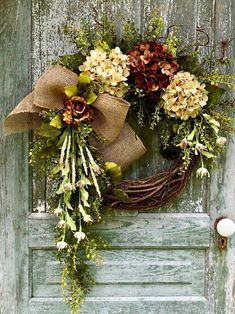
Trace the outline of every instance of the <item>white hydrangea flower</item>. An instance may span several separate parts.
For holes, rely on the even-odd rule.
[[[85,71],[89,72],[89,75],[92,80],[100,81],[103,85],[102,92],[106,92],[118,97],[123,97],[123,96],[127,89],[127,84],[124,83],[129,75],[129,57],[121,52],[120,47],[115,47],[117,48],[113,49],[108,53],[100,48],[95,48],[97,49],[91,51],[89,56],[86,57],[86,60],[79,68],[80,71]]]
[[[74,233],[74,237],[77,238],[78,243],[85,239],[86,235],[84,232],[80,231]]]
[[[194,75],[188,72],[180,71],[174,76],[162,95],[162,106],[167,114],[172,117],[179,118],[183,120],[188,120],[190,117],[195,118],[199,114],[201,110],[206,104],[208,100],[208,91],[205,89],[206,85],[200,83]]]
[[[67,247],[68,244],[64,241],[58,241],[56,245],[56,246],[59,251],[62,250]]]

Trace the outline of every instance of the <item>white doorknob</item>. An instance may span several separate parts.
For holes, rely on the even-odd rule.
[[[223,237],[228,237],[232,236],[235,232],[235,224],[231,219],[227,218],[221,218],[223,219],[219,220],[216,226],[217,232]]]

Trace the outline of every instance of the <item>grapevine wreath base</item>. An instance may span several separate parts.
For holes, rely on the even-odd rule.
[[[194,158],[186,169],[183,168],[183,162],[181,159],[173,166],[169,169],[156,173],[155,175],[136,180],[122,180],[118,187],[129,197],[127,202],[120,201],[111,190],[104,196],[104,205],[109,208],[119,209],[136,209],[136,208],[144,210],[152,209],[156,209],[162,207],[171,202],[179,196],[185,187],[190,176],[196,165],[197,158]]]

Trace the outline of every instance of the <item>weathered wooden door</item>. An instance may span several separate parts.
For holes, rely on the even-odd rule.
[[[94,269],[97,280],[97,285],[88,298],[82,313],[119,314],[207,314],[235,314],[234,299],[235,257],[235,238],[230,239],[227,251],[220,251],[217,246],[217,240],[213,225],[216,218],[222,215],[235,219],[234,209],[235,199],[234,186],[235,156],[235,145],[231,141],[221,167],[212,176],[211,180],[202,182],[194,177],[190,181],[186,190],[179,200],[167,208],[144,213],[137,210],[131,212],[111,211],[97,228],[112,244],[111,249],[103,252],[104,266]],[[74,51],[61,31],[61,25],[73,21],[77,22],[83,14],[89,19],[93,5],[98,11],[103,10],[127,11],[130,17],[141,29],[144,19],[153,6],[157,6],[168,25],[175,24],[182,25],[182,35],[189,39],[195,39],[197,26],[205,29],[209,34],[212,42],[234,37],[235,23],[235,9],[233,0],[105,0],[30,0],[0,0],[1,70],[1,99],[0,104],[2,120],[11,110],[31,89],[35,81],[49,65],[48,61],[59,55]],[[53,233],[55,220],[45,212],[47,191],[44,179],[32,186],[32,177],[27,164],[28,144],[28,134],[15,135],[5,138],[1,127],[1,174],[0,178],[1,196],[0,225],[0,314],[67,313],[66,307],[61,299],[59,266],[54,257],[55,253]],[[132,169],[130,175],[140,177],[154,172],[157,168],[166,166],[161,158],[153,160],[153,154],[149,154]],[[142,137],[147,145],[157,147],[156,139],[149,138],[148,134],[143,132]],[[32,190],[37,191],[32,201]]]

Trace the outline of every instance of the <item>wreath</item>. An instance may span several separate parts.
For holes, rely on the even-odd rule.
[[[77,46],[77,54],[61,56],[53,62],[53,66],[40,77],[33,91],[10,113],[5,122],[6,133],[35,129],[30,156],[30,164],[34,166],[38,173],[46,171],[50,189],[49,212],[58,216],[56,245],[59,258],[63,264],[62,283],[65,299],[73,313],[77,313],[94,280],[90,272],[87,260],[102,262],[98,249],[108,245],[102,238],[92,233],[89,226],[102,220],[102,208],[141,209],[158,208],[173,200],[182,192],[192,171],[197,167],[196,174],[201,178],[210,176],[205,164],[211,164],[224,149],[226,138],[232,130],[230,117],[223,113],[223,108],[233,105],[233,101],[228,101],[224,99],[225,87],[235,88],[235,76],[222,74],[218,71],[223,66],[228,66],[230,60],[226,56],[225,43],[221,46],[223,54],[218,56],[219,44],[212,47],[209,43],[209,38],[204,30],[197,31],[206,38],[203,43],[199,41],[185,45],[184,40],[177,35],[177,26],[171,26],[163,37],[164,23],[155,9],[146,23],[143,36],[125,16],[118,32],[112,17],[105,16],[99,21],[91,25],[85,20],[80,21],[80,27],[66,26],[65,32]],[[136,120],[139,126],[151,129],[152,134],[158,134],[160,141],[159,149],[163,156],[174,161],[170,168],[146,178],[135,180],[122,179],[122,174],[126,168],[142,156],[147,150],[130,122]],[[200,55],[200,46],[207,50],[207,54]]]

